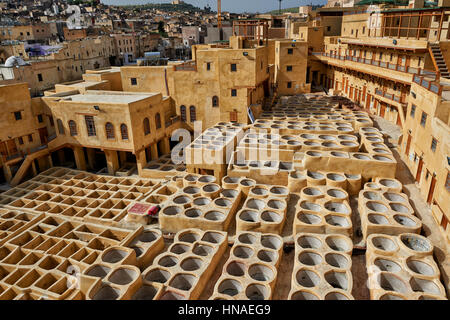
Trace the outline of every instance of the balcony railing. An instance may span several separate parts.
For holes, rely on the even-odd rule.
[[[367,59],[362,57],[356,57],[347,55],[345,56],[322,52],[314,52],[311,54],[318,56],[323,56],[336,59],[342,60],[346,60],[375,66],[388,69],[407,73],[417,75],[422,75],[433,78],[433,80],[437,80],[438,75],[435,71],[412,67],[407,67],[402,65],[376,60]]]
[[[176,65],[174,67],[175,72],[176,71],[197,71],[197,66],[195,61],[189,61],[182,64]]]
[[[438,83],[434,81],[429,79],[425,79],[425,77],[424,76],[414,75],[413,80],[414,82],[432,92],[435,93],[440,96],[442,93],[442,86]]]
[[[374,93],[380,96],[384,97],[390,100],[400,103],[405,103],[407,102],[403,100],[401,96],[398,96],[390,93],[384,92],[381,90],[377,88]]]

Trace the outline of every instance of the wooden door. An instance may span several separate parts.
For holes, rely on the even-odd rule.
[[[423,160],[420,158],[419,160],[418,167],[415,180],[416,180],[416,182],[420,183],[421,176],[423,164]]]
[[[18,153],[18,150],[15,142],[14,139],[12,139],[7,141],[7,146],[9,154],[10,155],[12,155]]]
[[[41,144],[46,144],[48,139],[47,140],[48,136],[48,132],[46,127],[43,127],[38,129],[39,133],[39,137],[40,137]]]
[[[380,117],[384,118],[386,106],[384,102],[383,104],[381,101],[380,106]]]
[[[369,110],[370,108],[371,95],[369,94],[367,94],[366,101],[366,109]]]
[[[1,142],[0,145],[0,154],[4,156],[7,156],[8,154],[7,147],[5,142]]]
[[[427,199],[427,203],[430,204],[431,204],[433,198],[434,188],[435,190],[436,179],[433,175],[432,178],[432,179],[428,195]]]
[[[366,86],[364,86],[362,92],[362,101],[365,102],[366,100],[366,88],[367,90]]]
[[[409,155],[410,146],[412,137],[408,132],[407,146],[406,144],[405,155],[409,156],[407,155]]]

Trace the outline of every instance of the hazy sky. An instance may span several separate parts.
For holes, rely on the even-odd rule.
[[[224,11],[237,12],[266,12],[277,9],[279,5],[279,0],[222,0],[222,10]],[[115,5],[132,4],[159,3],[170,3],[172,0],[101,0],[102,3]],[[314,4],[323,4],[327,2],[326,0],[282,0],[282,8],[289,8],[313,3]],[[215,11],[217,7],[217,0],[185,0],[185,2],[190,3],[198,7],[202,8],[208,4]]]

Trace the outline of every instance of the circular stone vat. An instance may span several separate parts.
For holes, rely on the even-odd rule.
[[[302,269],[297,272],[296,276],[296,280],[298,284],[304,287],[309,287],[307,288],[318,286],[320,282],[320,278],[318,274],[312,270]]]
[[[255,181],[253,180],[248,179],[244,179],[240,181],[240,184],[243,186],[253,186],[255,185]]]
[[[264,209],[265,205],[265,202],[263,200],[257,199],[251,199],[247,201],[246,207],[252,209],[256,210],[260,210]]]
[[[371,241],[372,241],[372,245],[378,249],[381,250],[385,251],[390,252],[397,250],[397,246],[395,242],[388,238],[383,236],[376,236],[378,237],[373,237]]]
[[[192,252],[197,255],[200,256],[207,256],[212,253],[214,249],[211,246],[202,244],[196,244],[193,249]]]
[[[269,235],[263,235],[261,238],[261,243],[263,247],[275,250],[279,250],[283,243],[278,237]]]
[[[182,244],[176,244],[171,247],[170,252],[177,254],[182,254],[190,250],[190,246]]]
[[[417,225],[415,221],[412,219],[404,215],[397,214],[393,217],[396,222],[403,226],[410,227],[414,227]]]
[[[256,243],[257,239],[256,238],[253,234],[245,233],[239,234],[238,241],[245,244],[252,244]]]
[[[281,216],[277,213],[273,211],[264,211],[261,215],[261,219],[266,222],[273,223],[278,223],[282,221],[282,220]]]
[[[340,227],[349,227],[350,225],[347,219],[344,217],[333,215],[327,215],[325,218],[327,223],[333,226]]]
[[[309,196],[320,196],[324,194],[317,188],[311,187],[307,187],[302,190],[303,193]]]
[[[135,270],[123,267],[121,267],[113,272],[109,278],[109,281],[115,284],[121,285],[125,285],[129,284],[135,280],[139,275]]]
[[[364,192],[363,193],[363,197],[369,200],[381,200],[381,198],[379,194],[375,192],[371,191],[366,191]]]
[[[323,260],[321,255],[317,253],[308,251],[305,251],[301,252],[298,258],[299,262],[305,265],[312,266],[318,265],[318,264],[322,263],[322,259]]]
[[[189,291],[192,287],[193,285],[196,281],[197,277],[194,276],[189,274],[178,274],[170,281],[169,286],[177,289],[185,291]]]
[[[342,203],[329,201],[330,202],[326,202],[324,206],[325,206],[326,209],[332,212],[345,214],[349,214],[350,212],[350,211],[346,205]]]
[[[142,287],[138,289],[138,290],[133,296],[131,300],[153,300],[156,295],[158,291],[159,290],[155,287],[148,285],[143,285]]]
[[[167,271],[160,269],[153,269],[146,274],[145,279],[146,280],[151,282],[164,283],[168,281],[171,276],[171,274]]]
[[[381,271],[394,272],[398,272],[402,269],[400,265],[393,261],[388,259],[378,258],[374,261],[374,265],[378,267]]]
[[[189,209],[185,211],[185,215],[190,218],[196,218],[202,215],[204,213],[199,209],[192,208],[190,209]]]
[[[442,294],[438,286],[432,281],[424,279],[421,279],[414,277],[410,279],[410,285],[413,291],[418,292],[430,293],[431,294],[440,295]]]
[[[381,288],[387,291],[392,291],[402,293],[406,293],[408,292],[407,287],[407,285],[398,277],[390,273],[385,272],[381,272],[377,280]]]
[[[353,154],[353,157],[360,160],[370,160],[370,157],[366,155],[362,154]]]
[[[322,222],[322,218],[320,216],[313,214],[303,213],[299,213],[297,216],[298,219],[305,224],[314,225],[320,224]]]
[[[247,222],[257,222],[258,220],[258,212],[253,210],[243,210],[239,215],[239,219],[240,219]]]
[[[173,202],[176,204],[185,204],[191,202],[191,199],[189,197],[185,196],[179,196],[175,198],[174,198]]]
[[[306,201],[302,201],[300,205],[300,206],[302,209],[317,212],[321,212],[322,207],[318,204],[317,204],[310,202]]]
[[[234,261],[227,265],[226,272],[232,276],[241,277],[245,275],[246,267],[244,264],[239,262]]]
[[[328,293],[325,296],[325,300],[349,300],[349,298],[344,294],[340,292],[333,291]]]
[[[86,275],[94,277],[104,278],[109,273],[111,269],[109,267],[101,265],[93,265],[86,273]]]
[[[334,181],[341,182],[345,180],[345,176],[344,176],[340,174],[333,173],[329,173],[326,175],[327,179]]]
[[[394,161],[390,158],[385,156],[375,155],[372,157],[376,160],[386,162],[392,162]]]
[[[128,254],[128,252],[123,250],[117,249],[112,249],[103,254],[102,259],[103,262],[109,263],[113,264],[118,262],[124,259]]]
[[[267,206],[272,209],[279,210],[284,210],[286,207],[286,203],[282,201],[278,200],[273,200],[273,199],[268,201]]]
[[[366,203],[366,207],[370,210],[376,212],[384,213],[388,211],[388,209],[384,204],[377,202],[373,201],[369,201]]]
[[[249,267],[248,272],[249,276],[253,279],[257,281],[263,281],[263,282],[267,281],[271,281],[273,280],[275,275],[271,268],[261,264],[254,264]]]
[[[233,199],[237,197],[238,193],[238,191],[230,189],[225,189],[224,191],[223,189],[221,193],[223,197],[227,198],[231,198]]]
[[[307,150],[306,154],[312,157],[321,157],[322,155],[322,153],[317,151],[310,151],[312,150],[308,151]]]
[[[380,181],[379,179],[379,184],[388,188],[390,188],[401,189],[402,187],[400,183],[392,179],[381,179]]]
[[[278,258],[278,254],[276,251],[268,250],[260,250],[257,255],[257,258],[262,261],[264,262],[271,263],[275,262]]]
[[[204,186],[203,185],[202,190],[205,192],[209,193],[218,192],[216,191],[220,190],[220,186],[216,184],[208,184]]]
[[[300,237],[299,237],[297,241],[298,245],[304,249],[319,249],[321,246],[322,248],[322,241],[318,238],[313,236],[305,235]]]
[[[212,201],[208,198],[204,197],[200,197],[195,199],[194,198],[193,204],[197,206],[202,206],[207,205]]]
[[[337,189],[331,189],[327,190],[327,195],[329,195],[331,197],[338,199],[346,199],[347,197],[346,191],[345,193],[344,191]]]
[[[160,266],[167,267],[171,267],[175,266],[178,262],[178,258],[174,256],[170,255],[166,255],[159,259],[158,263]]]
[[[386,192],[382,195],[389,201],[400,202],[407,202],[407,201],[404,197],[399,194],[390,192]]]
[[[380,300],[406,300],[405,298],[398,294],[390,293],[386,293],[380,297]]]
[[[266,196],[268,194],[268,190],[267,190],[263,188],[258,187],[254,187],[250,190],[250,194],[251,193],[258,196]]]
[[[198,240],[199,238],[199,234],[192,232],[185,232],[187,233],[183,233],[179,238],[180,241],[185,242],[192,243]]]
[[[348,289],[348,279],[346,273],[344,272],[330,271],[325,274],[325,280],[334,288],[336,288],[346,290]]]
[[[435,275],[435,271],[434,271],[433,267],[426,263],[419,260],[412,259],[408,259],[406,263],[408,268],[415,273],[427,276],[431,276]]]
[[[247,259],[251,257],[254,253],[254,251],[252,248],[245,246],[236,246],[233,250],[233,255],[236,257],[243,259]]]
[[[215,221],[220,221],[225,219],[225,215],[222,213],[218,211],[210,211],[205,214],[205,218],[206,220]]]
[[[408,248],[414,251],[422,252],[426,252],[431,250],[431,246],[429,242],[426,238],[417,235],[411,234],[402,234],[400,238],[403,244]]]
[[[230,207],[232,203],[230,200],[223,198],[218,198],[214,200],[214,204],[217,206],[222,207]]]
[[[97,291],[93,297],[93,300],[116,300],[118,299],[120,294],[120,290],[114,288],[108,285],[104,285]]]
[[[269,291],[266,286],[259,284],[250,284],[245,291],[246,295],[249,300],[263,300],[267,299],[269,295]]]
[[[198,194],[200,191],[200,189],[196,187],[190,186],[189,186],[183,189],[183,191],[184,193],[189,194]]]
[[[347,240],[343,237],[338,236],[330,235],[325,240],[328,247],[335,251],[346,252],[351,251],[352,247],[352,244]]]
[[[189,257],[181,262],[181,268],[185,271],[193,271],[198,270],[202,267],[203,263],[201,259]]]
[[[330,265],[337,268],[347,268],[347,267],[349,264],[348,258],[341,254],[337,253],[329,253],[325,255],[325,261]]]
[[[270,193],[280,196],[287,196],[289,194],[289,190],[287,188],[283,187],[273,187],[269,189]]]
[[[322,174],[318,172],[309,171],[308,169],[307,174],[307,176],[314,179],[320,180],[325,178],[326,177]]]
[[[368,221],[373,224],[380,225],[385,225],[389,224],[389,222],[387,218],[383,215],[379,214],[368,214]]]
[[[174,206],[171,206],[164,208],[162,212],[164,213],[163,214],[171,216],[179,214],[183,211],[182,210],[180,207]]]
[[[405,206],[401,204],[397,203],[391,203],[389,204],[392,210],[401,213],[408,213],[410,212],[408,208]]]
[[[199,182],[204,183],[212,183],[216,181],[216,178],[213,176],[208,176],[204,175],[206,176],[201,176],[198,180]]]
[[[291,300],[320,300],[320,298],[316,295],[310,292],[303,290],[298,290],[300,291],[296,291],[291,297]]]
[[[220,283],[218,287],[218,292],[225,295],[234,296],[238,294],[243,290],[242,286],[240,282],[232,279],[226,279]]]

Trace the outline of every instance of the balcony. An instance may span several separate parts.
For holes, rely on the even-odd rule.
[[[407,102],[400,96],[388,93],[381,90],[377,88],[375,91],[375,94],[379,96],[383,97],[389,100],[396,102],[400,104],[406,104]]]
[[[440,83],[436,82],[437,79],[429,78],[430,77],[425,78],[424,76],[414,75],[413,80],[413,82],[434,93],[440,96],[441,96],[443,87]]]
[[[368,59],[360,57],[338,55],[329,53],[319,52],[313,52],[312,54],[317,57],[322,61],[324,60],[329,61],[325,58],[336,59],[337,66],[352,69],[363,72],[372,73],[375,71],[379,76],[406,83],[410,83],[411,81],[410,75],[425,76],[436,80],[439,76],[435,71],[422,69],[420,68],[408,67],[397,64],[376,60]],[[382,67],[382,70],[378,69]]]
[[[180,64],[174,66],[174,71],[197,71],[197,68],[196,61],[190,61]]]

